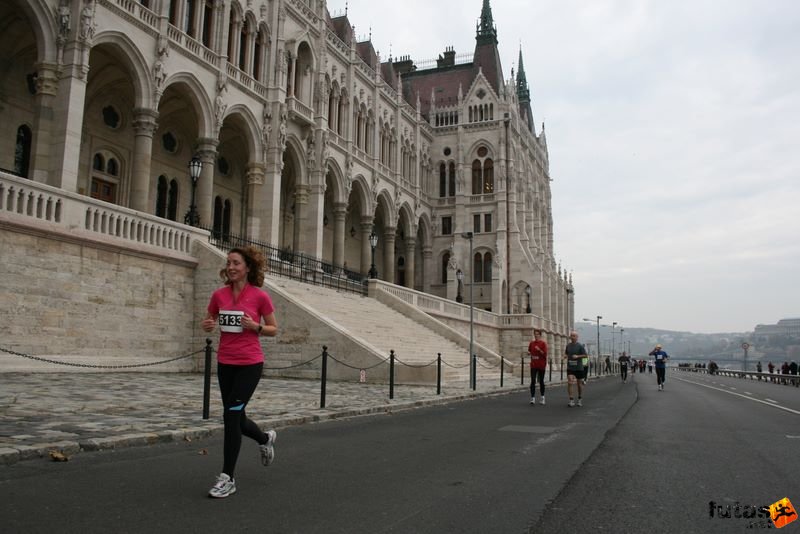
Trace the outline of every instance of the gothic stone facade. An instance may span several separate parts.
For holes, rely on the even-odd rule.
[[[561,338],[572,323],[572,282],[554,261],[549,166],[544,126],[537,135],[520,52],[517,76],[503,79],[496,31],[488,0],[484,0],[472,53],[459,56],[448,48],[433,65],[415,64],[409,57],[382,61],[368,41],[358,41],[347,15],[332,17],[324,0],[9,0],[0,4],[0,133],[0,168],[32,180],[179,222],[195,197],[201,224],[308,254],[364,274],[370,269],[373,253],[368,238],[373,231],[379,237],[374,256],[379,278],[453,300],[464,291],[456,276],[459,270],[473,280],[474,305],[499,313],[532,313],[541,317],[549,332]],[[194,156],[202,161],[202,172],[193,189],[187,165]]]

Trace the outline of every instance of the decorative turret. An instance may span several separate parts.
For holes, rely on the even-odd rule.
[[[498,47],[497,30],[494,24],[491,8],[488,0],[483,0],[483,4],[480,18],[477,25],[476,46],[473,59],[473,63],[475,70],[482,69],[485,76],[495,91],[500,95],[504,90],[504,82]]]
[[[496,26],[494,25],[492,13],[489,0],[483,0],[483,4],[480,19],[477,25],[477,34],[476,38],[479,44],[498,44]]]
[[[525,74],[523,62],[522,50],[520,47],[518,65],[518,70],[516,78],[517,95],[520,103],[530,103],[530,93]]]
[[[516,93],[521,117],[527,128],[531,132],[535,134],[535,129],[532,112],[530,94],[523,63],[522,49],[520,47],[518,65],[518,71],[516,77]]]

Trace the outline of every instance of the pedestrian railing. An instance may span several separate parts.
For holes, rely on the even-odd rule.
[[[672,368],[679,371],[701,373],[712,375],[726,376],[744,379],[756,380],[783,385],[792,385],[796,387],[800,387],[800,377],[796,374],[773,373],[765,372],[722,369],[711,370],[707,368],[700,368],[692,367],[678,366]]]

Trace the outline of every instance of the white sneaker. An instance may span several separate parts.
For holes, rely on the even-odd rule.
[[[275,455],[274,446],[277,436],[276,430],[270,430],[265,433],[268,439],[267,443],[263,445],[259,445],[260,452],[262,465],[267,466],[271,465],[273,463]]]
[[[575,404],[574,400],[570,399],[568,405],[568,407],[574,407],[575,405]]]
[[[228,475],[222,472],[217,478],[216,482],[209,492],[209,496],[215,498],[225,498],[236,492],[236,488],[235,481]]]
[[[541,401],[541,405],[545,405],[546,404],[545,399],[544,395],[543,397],[542,395],[540,401]]]
[[[531,397],[530,403],[528,404],[532,405],[535,405],[536,403],[535,397]]]
[[[577,405],[578,407],[582,407],[582,399],[579,398],[577,401]]]

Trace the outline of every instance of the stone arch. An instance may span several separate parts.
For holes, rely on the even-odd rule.
[[[23,12],[34,34],[37,51],[36,61],[44,63],[55,63],[57,55],[56,37],[58,36],[57,18],[52,15],[51,8],[45,0],[25,0],[19,1],[11,0],[10,5],[7,1],[6,5],[0,9],[0,20],[7,21],[10,25],[14,25],[14,15],[18,15],[20,9]],[[78,22],[76,14],[72,19],[71,24],[73,31],[77,31]]]
[[[181,72],[168,77],[165,83],[165,89],[158,103],[159,109],[166,101],[167,89],[175,89],[178,93],[187,98],[191,105],[197,120],[197,125],[198,137],[215,138],[215,120],[213,110],[213,105],[204,86],[193,73]],[[160,112],[160,119],[164,117],[164,113]]]
[[[371,197],[369,185],[366,178],[360,174],[353,179],[351,191],[348,200],[348,204],[351,204],[354,196],[356,197],[362,210],[358,215],[362,217],[370,217],[374,215],[375,207]]]
[[[333,193],[332,198],[334,202],[348,202],[346,196],[347,192],[344,183],[345,180],[343,171],[335,158],[329,157],[324,164],[326,179],[330,176],[330,181],[333,188]]]
[[[239,122],[246,133],[247,150],[249,151],[250,157],[249,163],[255,161],[261,153],[259,149],[260,127],[257,119],[250,108],[243,104],[236,104],[228,109],[223,119],[223,126],[230,119],[234,119],[238,117],[237,122]]]
[[[138,46],[134,44],[128,35],[117,31],[104,31],[97,34],[93,40],[92,51],[102,46],[110,46],[116,48],[122,59],[126,61],[125,67],[132,72],[131,81],[135,90],[135,107],[153,109],[155,105],[153,98],[153,87],[152,78],[146,61]]]

